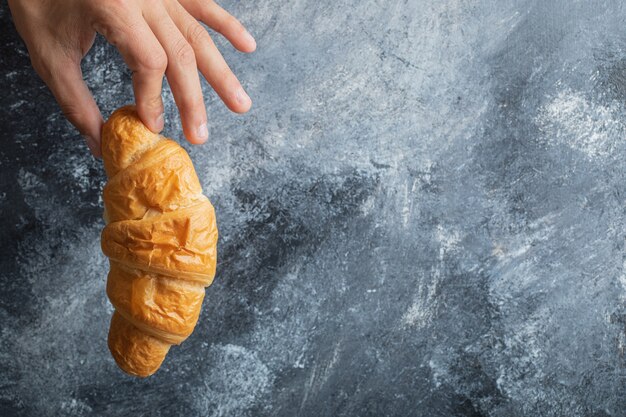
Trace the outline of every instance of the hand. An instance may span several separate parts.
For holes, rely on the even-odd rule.
[[[181,116],[184,134],[191,143],[200,144],[208,139],[207,117],[198,73],[198,69],[230,109],[241,114],[249,110],[251,101],[232,72],[199,20],[226,37],[241,52],[253,52],[256,47],[255,40],[236,19],[211,0],[8,0],[17,30],[25,42],[34,68],[51,90],[68,120],[85,136],[91,152],[100,157],[100,131],[103,121],[97,105],[82,77],[80,62],[92,46],[97,32],[117,47],[126,63],[133,72],[132,81],[138,113],[145,125],[154,132],[161,132],[164,123],[161,93],[163,75],[166,75]]]

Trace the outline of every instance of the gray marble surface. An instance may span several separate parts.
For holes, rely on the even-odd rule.
[[[159,373],[146,380],[133,379],[118,371],[105,344],[112,309],[105,296],[107,262],[100,250],[103,170],[58,110],[49,92],[29,67],[27,54],[14,30],[5,3],[0,4],[0,124],[0,415],[8,416],[626,416],[626,275],[624,267],[626,171],[626,11],[622,1],[520,0],[292,1],[224,1],[224,6],[248,25],[258,40],[258,51],[249,57],[237,53],[222,41],[218,43],[255,102],[246,116],[232,115],[205,84],[211,131],[209,144],[188,148],[204,188],[216,207],[221,236],[217,279],[208,290],[197,330],[183,345],[172,349]],[[83,64],[86,77],[105,115],[132,100],[130,75],[115,50],[100,39]],[[166,134],[179,139],[182,133],[171,95],[167,92]]]

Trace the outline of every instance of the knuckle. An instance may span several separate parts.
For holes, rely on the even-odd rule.
[[[199,45],[205,42],[208,38],[208,34],[204,28],[196,23],[191,25],[187,32],[187,38],[191,45]]]
[[[226,87],[237,83],[236,77],[228,67],[226,67],[219,70],[215,75],[215,79],[218,84],[224,87]]]
[[[196,64],[194,50],[184,38],[177,41],[174,46],[173,51],[173,55],[175,60],[178,65],[185,66],[195,66]]]
[[[128,11],[132,8],[131,0],[107,0],[106,2],[98,1],[87,2],[88,11],[91,12],[99,23],[112,22],[118,20],[122,16],[126,16]]]
[[[181,100],[180,109],[183,112],[197,113],[204,109],[204,102],[202,97],[194,98],[184,98]]]
[[[72,124],[77,125],[81,114],[81,110],[80,106],[74,103],[67,101],[65,102],[59,102],[59,106],[63,114]]]
[[[144,108],[155,111],[159,111],[160,112],[162,108],[162,101],[160,96],[151,96],[153,97],[148,97],[141,100],[141,104]]]
[[[224,20],[223,25],[223,30],[230,29],[234,31],[239,31],[244,28],[243,27],[237,19],[231,15],[228,15]]]
[[[162,73],[166,70],[168,61],[166,55],[164,51],[160,50],[161,51],[155,51],[151,53],[146,54],[142,59],[141,64],[145,70],[153,72],[158,72]]]

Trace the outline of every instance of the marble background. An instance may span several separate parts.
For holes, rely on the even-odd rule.
[[[222,40],[218,43],[255,102],[246,116],[231,115],[205,83],[211,138],[203,147],[188,147],[205,191],[215,205],[221,233],[217,279],[208,290],[197,330],[183,345],[172,349],[159,373],[147,380],[130,378],[117,369],[105,343],[112,309],[105,295],[107,263],[100,250],[103,174],[102,163],[92,158],[75,130],[63,119],[50,93],[29,67],[28,56],[11,23],[6,3],[0,3],[0,332],[0,416],[12,416],[626,416],[626,274],[624,270],[626,171],[626,11],[623,1],[440,0],[228,1],[222,4],[247,25],[258,40],[258,51],[249,57],[237,53]],[[105,116],[132,99],[130,75],[116,51],[100,38],[84,62],[84,73]],[[180,122],[170,93],[166,91],[166,134],[181,139]]]

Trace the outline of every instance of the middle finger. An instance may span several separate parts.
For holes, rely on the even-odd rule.
[[[197,65],[201,72],[226,105],[233,111],[239,113],[246,113],[250,108],[252,103],[237,78],[233,73],[207,32],[194,17],[189,14],[178,2],[167,2],[168,12],[176,24],[181,30],[194,50],[197,58]]]

